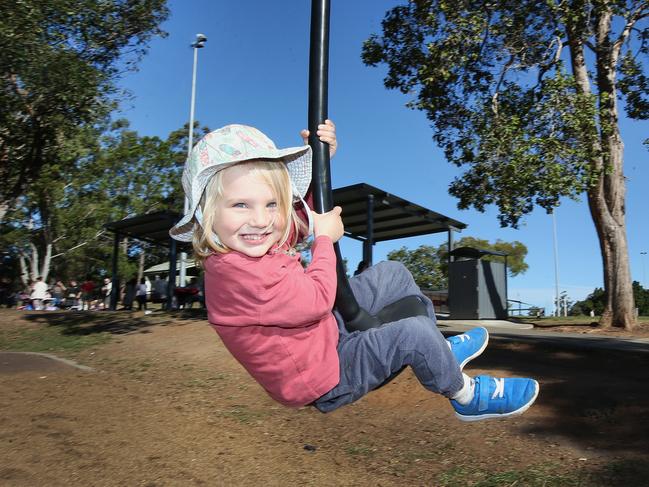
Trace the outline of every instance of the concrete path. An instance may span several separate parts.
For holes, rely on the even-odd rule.
[[[484,326],[488,329],[491,339],[519,342],[545,343],[561,348],[592,348],[649,353],[649,339],[643,338],[614,337],[601,335],[572,333],[555,333],[536,328],[531,325],[522,327],[517,323],[498,320],[448,320],[443,318],[438,320],[438,327],[444,335],[452,335],[461,333],[477,326]]]
[[[88,371],[92,371],[92,368],[78,364],[72,361],[48,354],[31,352],[16,352],[0,351],[0,374],[11,374],[23,372],[39,372],[43,373],[62,372],[77,370]]]

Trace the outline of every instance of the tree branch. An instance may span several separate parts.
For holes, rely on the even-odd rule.
[[[498,115],[498,101],[497,101],[499,94],[500,87],[504,80],[506,74],[511,67],[514,63],[515,58],[514,54],[510,54],[510,58],[503,68],[500,75],[497,83],[492,97],[492,101],[491,105],[492,111],[497,118]]]
[[[618,58],[621,47],[628,37],[635,24],[641,19],[649,16],[649,2],[643,1],[628,19],[624,28],[613,45],[612,54],[614,59]]]
[[[548,51],[550,51],[555,43],[557,44],[557,48],[551,60],[546,63],[540,65],[539,72],[537,79],[537,83],[534,90],[541,84],[543,77],[547,71],[557,64],[560,59],[563,47],[563,42],[559,36],[554,36],[548,47]]]
[[[102,229],[95,234],[95,236],[69,249],[68,249],[64,252],[59,253],[50,257],[50,260],[60,256],[62,256],[71,251],[86,245],[92,241],[97,239],[105,233],[105,229]]]

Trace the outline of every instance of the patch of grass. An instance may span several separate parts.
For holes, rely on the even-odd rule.
[[[84,335],[65,333],[65,330],[57,327],[40,327],[35,329],[14,329],[0,332],[0,350],[17,351],[44,352],[60,352],[75,353],[93,347],[107,343],[111,338],[111,334],[106,332]]]
[[[249,409],[246,405],[233,405],[230,410],[224,411],[226,415],[231,417],[244,424],[249,424],[263,416],[263,413]]]
[[[186,382],[186,386],[189,387],[204,388],[213,387],[219,382],[228,378],[225,374],[217,374],[217,375],[204,378],[195,378],[191,379]]]
[[[561,473],[559,466],[549,465],[537,465],[524,470],[517,470],[495,473],[486,472],[462,466],[454,468],[440,475],[438,479],[438,485],[448,487],[462,487],[466,486],[481,487],[519,486],[532,487],[585,487],[593,485],[587,479],[583,472]]]
[[[441,448],[432,448],[425,450],[416,450],[408,451],[404,453],[404,458],[410,462],[424,460],[436,460],[446,452]]]
[[[376,452],[372,448],[367,445],[358,444],[360,445],[350,445],[345,448],[345,452],[349,455],[356,456],[356,455],[361,456],[371,456]]]

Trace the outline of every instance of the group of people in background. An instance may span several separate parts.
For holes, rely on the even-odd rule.
[[[0,280],[0,305],[27,310],[60,310],[60,309],[97,311],[110,309],[112,289],[113,285],[111,278],[105,277],[99,282],[89,278],[82,282],[72,279],[65,283],[61,280],[51,279],[48,284],[42,277],[38,277],[22,290],[11,290],[11,282],[7,279]],[[167,306],[168,281],[157,275],[152,282],[147,276],[138,279],[135,275],[120,287],[118,302],[122,305],[116,309],[133,310],[136,304],[138,311],[148,312],[147,303],[161,304],[163,308]],[[185,288],[178,288],[177,299],[181,307],[191,307],[194,302],[203,303],[202,294],[202,287],[197,279],[192,279]]]

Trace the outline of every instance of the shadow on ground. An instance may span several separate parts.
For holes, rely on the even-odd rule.
[[[62,333],[68,335],[88,335],[98,333],[122,334],[133,333],[148,333],[147,328],[154,326],[167,326],[172,325],[179,326],[199,320],[206,320],[206,311],[202,309],[189,309],[166,312],[162,311],[156,311],[146,316],[142,312],[120,311],[108,311],[92,312],[84,311],[42,312],[30,313],[23,316],[26,321],[48,326],[54,326],[63,328]]]
[[[537,379],[541,386],[537,406],[548,409],[553,421],[537,422],[527,431],[539,435],[561,437],[582,448],[586,451],[617,453],[640,453],[644,457],[649,450],[649,390],[646,385],[649,368],[649,354],[606,350],[573,349],[559,348],[551,344],[517,343],[492,339],[488,348],[471,366],[481,369],[505,371],[514,376],[532,377]],[[636,467],[645,469],[649,474],[649,462]]]

